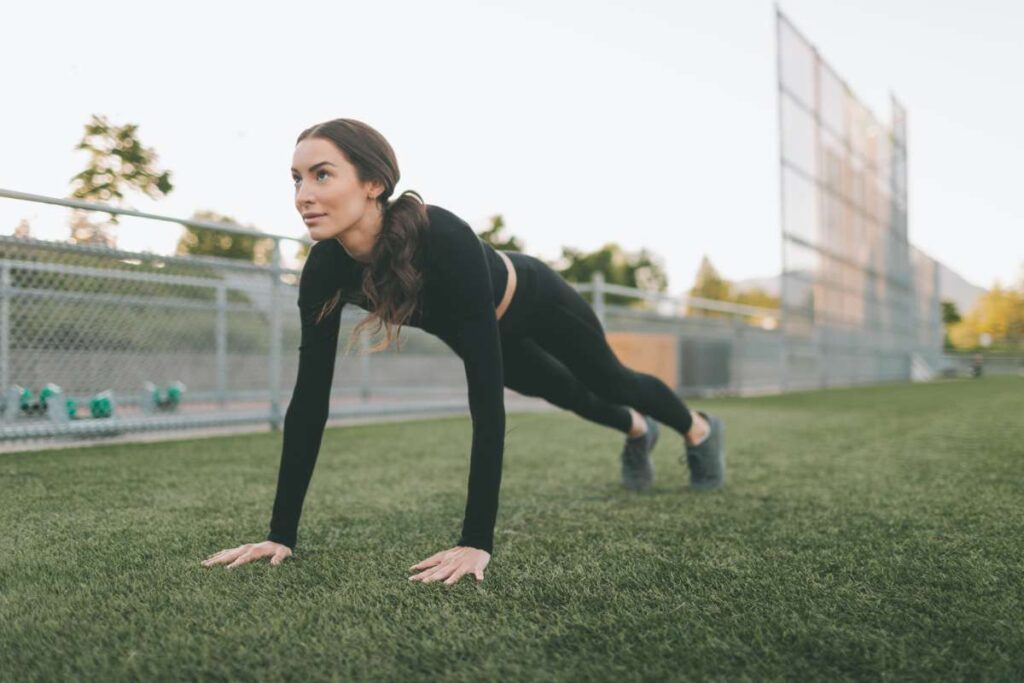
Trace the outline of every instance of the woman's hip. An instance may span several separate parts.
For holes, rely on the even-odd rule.
[[[511,335],[528,334],[544,321],[546,316],[569,298],[578,299],[579,295],[572,286],[564,280],[560,274],[538,258],[518,252],[505,251],[516,271],[516,287],[511,301],[499,322],[501,333]],[[585,301],[579,300],[585,305]]]

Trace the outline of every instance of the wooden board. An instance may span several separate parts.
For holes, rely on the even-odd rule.
[[[679,364],[676,335],[671,334],[612,331],[605,334],[610,346],[622,364],[635,371],[652,375],[659,378],[674,391],[678,390],[679,378]]]

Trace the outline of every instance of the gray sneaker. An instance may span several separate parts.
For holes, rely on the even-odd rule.
[[[697,411],[708,423],[710,427],[710,433],[700,445],[693,446],[686,442],[685,459],[690,471],[690,488],[697,490],[709,490],[723,487],[725,482],[725,460],[724,423],[719,417],[705,413],[701,411]],[[683,463],[683,455],[679,461]]]
[[[656,422],[648,416],[644,416],[648,428],[644,435],[633,438],[627,436],[621,456],[621,484],[628,489],[642,491],[649,489],[652,483],[654,470],[650,455],[658,439],[658,427]]]

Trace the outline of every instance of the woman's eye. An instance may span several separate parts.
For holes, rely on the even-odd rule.
[[[321,169],[316,172],[316,176],[318,179],[321,173],[326,174],[327,174],[326,170],[322,169]],[[293,185],[297,184],[299,182],[300,178],[293,176]]]

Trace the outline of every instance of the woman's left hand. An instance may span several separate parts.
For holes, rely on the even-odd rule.
[[[447,585],[455,584],[465,574],[472,573],[478,582],[483,581],[483,571],[489,562],[491,555],[486,551],[468,546],[456,546],[451,549],[438,552],[430,557],[410,567],[408,571],[425,570],[408,578],[412,581],[421,581],[425,583],[441,580]]]

